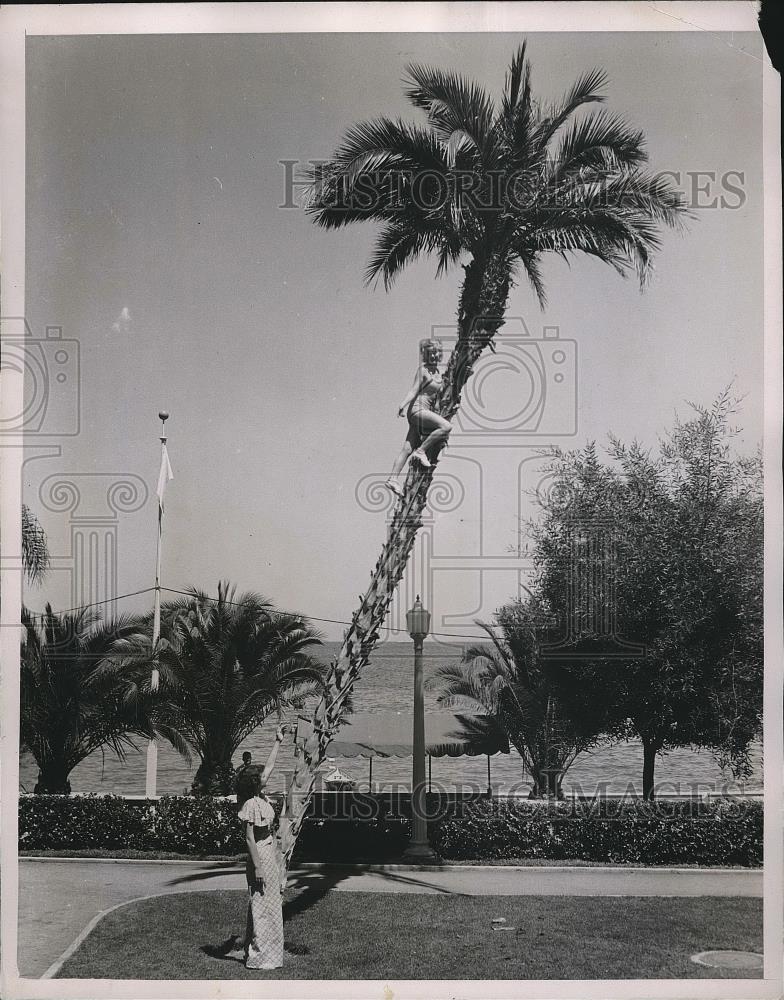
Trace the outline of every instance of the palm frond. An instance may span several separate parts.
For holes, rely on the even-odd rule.
[[[318,224],[326,228],[337,228],[362,219],[392,220],[405,208],[421,216],[412,193],[413,179],[431,174],[441,177],[449,170],[444,148],[430,131],[399,121],[380,118],[358,123],[347,130],[342,142],[329,162],[315,165],[309,173],[310,187],[305,208]]]
[[[573,172],[580,168],[588,167],[610,171],[618,169],[619,165],[628,166],[640,164],[647,159],[643,132],[631,126],[620,116],[601,111],[586,116],[572,124],[563,135],[554,158],[557,177]]]
[[[24,570],[29,582],[35,584],[40,583],[50,564],[50,559],[46,534],[39,522],[28,506],[22,504],[22,559]]]
[[[526,59],[527,42],[524,40],[515,52],[507,74],[504,97],[504,112],[508,114],[521,102],[525,103],[525,92],[530,89],[530,65]],[[519,89],[525,71],[528,77],[522,91]]]
[[[525,273],[538,300],[540,307],[544,310],[547,304],[547,295],[543,277],[537,256],[537,254],[524,247],[520,247],[518,254],[519,259],[523,267]]]
[[[607,100],[600,90],[607,84],[607,77],[605,71],[597,68],[583,74],[578,78],[559,104],[543,116],[537,132],[536,140],[540,148],[545,148],[557,132],[580,107],[589,103],[600,103]]]
[[[402,226],[396,223],[391,223],[382,230],[378,236],[365,275],[365,283],[369,284],[380,275],[387,290],[391,287],[396,277],[405,266],[415,260],[433,241],[432,237],[424,232]]]
[[[423,65],[412,64],[406,68],[410,78],[406,96],[414,106],[425,111],[431,128],[443,143],[448,143],[456,131],[463,133],[470,139],[483,161],[489,166],[493,153],[492,144],[493,102],[482,87],[458,74]]]

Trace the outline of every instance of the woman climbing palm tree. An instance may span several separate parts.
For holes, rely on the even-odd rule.
[[[397,496],[403,495],[397,478],[409,458],[427,468],[431,467],[428,450],[446,442],[452,428],[450,422],[432,409],[443,385],[443,379],[438,369],[443,353],[440,343],[435,340],[425,340],[420,345],[420,362],[412,386],[400,406],[398,415],[408,417],[409,432],[404,446],[395,462],[386,484]]]

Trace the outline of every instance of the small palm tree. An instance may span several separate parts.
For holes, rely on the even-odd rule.
[[[134,737],[163,736],[178,745],[177,737],[164,727],[155,727],[150,718],[149,707],[134,680],[113,669],[109,665],[117,640],[135,631],[139,624],[129,617],[102,624],[98,612],[87,610],[58,616],[48,604],[43,615],[34,615],[24,608],[22,618],[25,634],[21,654],[20,740],[22,749],[31,752],[39,768],[36,792],[66,795],[70,790],[69,776],[74,767],[95,751],[107,748],[123,760],[129,750],[135,750]]]
[[[533,599],[526,604],[517,602],[501,609],[495,617],[501,636],[489,624],[477,622],[487,633],[492,643],[491,647],[477,645],[466,648],[461,662],[443,665],[428,679],[427,686],[441,690],[437,703],[446,708],[478,709],[492,717],[518,751],[533,782],[531,797],[562,797],[562,778],[578,756],[596,744],[596,737],[578,734],[560,704],[540,652],[548,633]]]
[[[201,760],[193,782],[194,793],[231,794],[234,774],[231,760],[242,741],[272,713],[278,714],[288,705],[300,706],[306,696],[320,691],[324,667],[307,652],[321,642],[318,634],[304,618],[276,611],[272,604],[254,592],[236,596],[235,588],[222,581],[216,600],[194,587],[184,599],[163,604],[161,619],[161,643],[158,651],[159,689],[153,718],[179,733]],[[152,659],[148,629],[123,641],[121,652],[127,663],[133,663],[141,686],[148,691]]]

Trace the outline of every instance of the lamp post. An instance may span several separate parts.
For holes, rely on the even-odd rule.
[[[430,614],[422,605],[418,594],[413,608],[407,612],[407,628],[414,642],[414,701],[413,724],[413,758],[411,808],[412,812],[412,836],[403,856],[421,861],[434,860],[435,854],[428,842],[426,812],[425,757],[424,690],[423,661],[423,643],[429,631]]]

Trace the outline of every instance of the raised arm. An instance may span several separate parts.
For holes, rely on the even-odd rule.
[[[422,386],[424,376],[423,367],[419,366],[414,377],[412,385],[400,406],[398,415],[403,416],[409,405],[419,394]]]
[[[262,788],[267,783],[274,767],[278,752],[284,736],[286,727],[281,723],[277,728],[274,742],[266,764],[261,775],[261,780]]]

